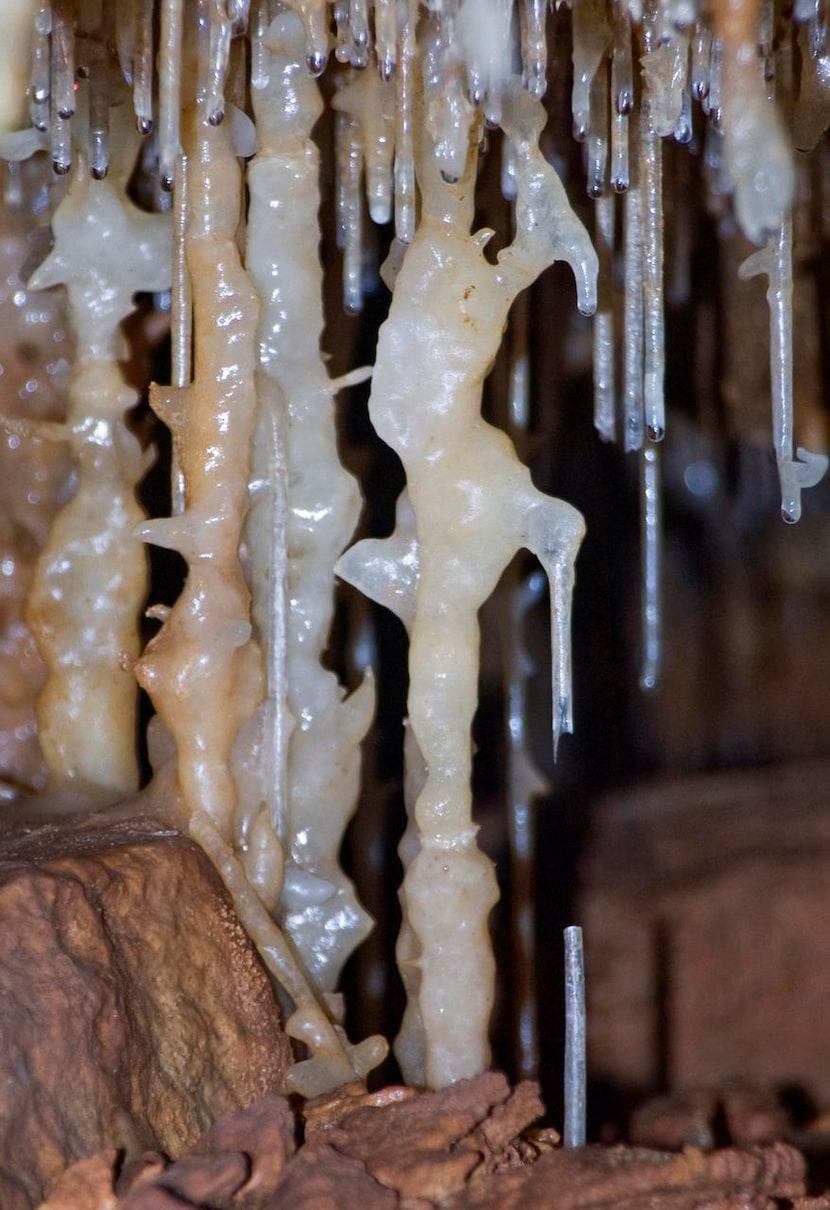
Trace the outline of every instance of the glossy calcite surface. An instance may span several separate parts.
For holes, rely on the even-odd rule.
[[[126,381],[122,366],[128,351],[120,324],[134,310],[136,293],[166,290],[170,283],[170,218],[141,210],[126,194],[140,142],[123,104],[112,108],[113,128],[118,135],[107,180],[95,180],[83,155],[77,158],[69,190],[51,220],[55,245],[29,281],[29,288],[41,291],[64,285],[75,346],[63,437],[76,471],[71,496],[57,516],[39,560],[29,598],[27,613],[49,674],[37,707],[39,736],[54,788],[85,792],[88,799],[110,799],[137,790],[139,777],[136,746],[137,694],[131,665],[140,653],[139,617],[148,591],[146,555],[135,530],[144,515],[137,499],[137,487],[147,467],[140,445],[128,425],[128,415],[139,395]]]
[[[551,579],[554,737],[571,728],[569,614],[574,562],[584,526],[576,510],[537,491],[505,435],[481,419],[481,387],[499,346],[511,303],[545,265],[559,258],[569,261],[576,276],[580,306],[588,312],[595,304],[596,256],[555,172],[545,163],[537,145],[545,114],[540,105],[514,85],[501,118],[517,151],[517,235],[492,266],[483,254],[490,232],[471,233],[475,155],[469,157],[467,175],[453,188],[442,182],[427,133],[420,133],[417,172],[423,200],[422,219],[397,275],[391,312],[380,332],[369,409],[377,432],[398,452],[407,474],[407,506],[397,513],[406,528],[386,541],[358,544],[338,563],[338,572],[397,612],[410,628],[409,722],[425,775],[413,806],[418,839],[407,866],[402,898],[410,939],[407,954],[410,1010],[399,1052],[407,1079],[437,1087],[472,1075],[488,1066],[487,1028],[494,995],[494,968],[486,921],[498,894],[490,862],[478,848],[471,801],[471,725],[476,706],[479,647],[478,612],[518,548],[528,547],[538,556]]]
[[[0,573],[0,775],[11,789],[42,789],[48,776],[38,738],[35,705],[46,679],[46,670],[27,619],[26,607],[38,556],[46,544],[52,518],[73,488],[68,446],[14,432],[0,435],[0,531],[3,546]],[[74,348],[63,292],[30,290],[26,278],[32,259],[43,255],[47,231],[32,223],[36,213],[45,214],[49,199],[49,174],[44,163],[27,163],[4,168],[4,200],[0,230],[0,395],[5,414],[27,420],[62,421]]]

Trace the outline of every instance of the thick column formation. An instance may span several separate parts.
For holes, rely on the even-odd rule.
[[[185,118],[185,148],[189,162],[190,202],[186,240],[187,267],[193,286],[194,332],[194,381],[183,390],[152,388],[151,403],[172,430],[185,485],[185,510],[180,516],[150,521],[141,528],[144,539],[179,551],[189,563],[185,587],[135,669],[176,745],[179,783],[188,818],[204,811],[227,841],[234,835],[237,794],[230,767],[232,745],[242,723],[252,715],[261,693],[260,654],[250,635],[249,594],[237,553],[247,505],[248,472],[255,411],[255,332],[259,304],[234,242],[241,201],[240,167],[233,151],[229,125],[209,126],[195,106]]]
[[[246,260],[262,306],[258,331],[257,434],[254,450],[253,507],[247,530],[252,573],[254,618],[266,658],[266,695],[262,744],[263,794],[285,851],[285,875],[278,912],[316,987],[334,993],[345,958],[368,931],[370,923],[338,861],[343,834],[356,805],[360,772],[360,744],[373,715],[374,693],[370,679],[347,700],[336,676],[321,665],[333,614],[334,563],[352,536],[361,507],[358,485],[338,460],[333,404],[335,388],[322,359],[322,271],[318,254],[319,154],[309,135],[323,107],[319,89],[305,68],[302,25],[291,12],[277,18],[264,38],[269,55],[253,95],[258,150],[247,171],[250,192]]]
[[[65,432],[76,465],[77,485],[70,501],[56,517],[35,573],[26,616],[49,674],[37,708],[40,741],[53,788],[113,799],[137,789],[137,694],[130,667],[140,652],[138,623],[147,588],[146,559],[134,527],[144,518],[135,493],[146,466],[138,442],[126,422],[138,394],[125,381],[120,363],[127,353],[120,322],[133,310],[135,292],[164,290],[170,283],[170,225],[166,217],[140,211],[125,192],[139,150],[139,137],[122,123],[123,113],[113,109],[113,123],[120,133],[107,180],[93,180],[84,154],[78,155],[70,190],[53,217],[54,249],[28,283],[36,289],[65,284],[76,345]]]
[[[409,1080],[439,1087],[482,1071],[490,1061],[487,1032],[494,992],[494,968],[486,921],[498,894],[490,860],[478,849],[471,807],[471,725],[477,702],[479,610],[517,550],[526,546],[538,555],[550,578],[552,591],[555,736],[570,728],[569,610],[574,561],[584,527],[575,509],[536,490],[505,434],[485,422],[480,413],[482,384],[500,344],[510,304],[557,257],[570,261],[577,277],[581,309],[589,312],[595,304],[596,258],[587,235],[568,204],[562,185],[538,149],[545,111],[516,85],[503,96],[503,127],[517,150],[517,236],[492,266],[482,254],[490,232],[470,234],[476,156],[471,148],[464,177],[456,186],[443,182],[423,131],[417,169],[423,202],[422,219],[398,273],[389,317],[380,332],[369,410],[378,434],[397,451],[405,467],[418,544],[418,567],[408,590],[415,595],[411,633],[409,717],[427,772],[415,809],[419,847],[405,874],[405,907],[419,951],[410,960],[421,975],[416,995],[425,1038],[424,1071],[405,1071]],[[394,534],[388,547],[372,542],[361,567],[360,544],[338,568],[372,596],[385,597],[390,579],[399,581],[400,540]]]

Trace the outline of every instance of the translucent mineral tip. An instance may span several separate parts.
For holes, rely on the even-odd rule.
[[[322,74],[326,66],[328,56],[326,52],[318,49],[310,53],[306,57],[306,66],[309,74],[316,78]]]

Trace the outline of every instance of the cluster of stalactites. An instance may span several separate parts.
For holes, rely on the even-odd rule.
[[[703,18],[690,3],[645,7],[637,24],[628,9],[606,6],[603,0],[575,0],[573,11],[573,132],[584,143],[588,194],[598,199],[597,246],[609,277],[613,253],[614,211],[609,194],[626,194],[624,214],[626,287],[639,275],[643,298],[626,302],[626,336],[645,327],[644,387],[625,369],[623,435],[626,450],[640,448],[645,430],[658,440],[664,431],[662,257],[663,223],[661,141],[667,139],[701,148],[709,193],[721,200],[731,196],[734,216],[745,236],[757,245],[780,238],[789,216],[794,190],[794,148],[807,149],[814,145],[830,118],[830,87],[826,84],[827,32],[816,5],[799,5],[785,20],[767,0],[742,0],[717,5]],[[601,341],[596,351],[597,427],[605,438],[615,437],[611,348]],[[793,70],[794,56],[800,65],[796,79]],[[610,333],[606,319],[599,324]]]
[[[772,0],[750,0],[704,7],[691,0],[613,2],[609,0],[563,0],[573,10],[573,133],[587,144],[588,192],[626,189],[630,180],[628,122],[641,99],[654,132],[688,143],[693,134],[692,104],[698,101],[709,121],[714,174],[724,171],[734,187],[750,194],[743,202],[745,227],[756,235],[779,226],[792,183],[777,119],[768,122],[759,154],[729,142],[751,142],[737,131],[736,98],[744,130],[757,134],[757,121],[780,87],[775,56],[788,36]],[[109,85],[116,70],[130,85],[139,132],[156,131],[163,178],[171,178],[179,146],[178,115],[184,42],[195,24],[208,49],[199,90],[207,120],[217,124],[225,115],[225,86],[233,39],[248,35],[250,83],[261,88],[268,69],[264,38],[276,9],[274,0],[53,0],[52,4],[31,5],[29,104],[31,126],[48,138],[55,170],[64,174],[70,167],[76,76],[90,80],[90,158],[94,175],[105,175],[109,156]],[[307,69],[322,74],[330,54],[350,68],[375,70],[382,81],[395,82],[392,112],[405,139],[419,32],[428,25],[422,54],[427,89],[444,98],[449,126],[468,123],[467,106],[478,106],[492,126],[500,119],[503,88],[519,65],[528,91],[540,98],[547,91],[547,4],[535,0],[434,0],[426,5],[407,0],[289,0],[304,25]],[[817,0],[796,0],[790,24],[801,58],[801,85],[794,98],[786,81],[784,106],[795,105],[795,123],[809,139],[824,98],[829,34]],[[762,168],[775,168],[766,182],[751,167]],[[450,156],[443,139],[437,139],[436,155]]]
[[[797,446],[793,391],[790,211],[794,188],[794,149],[811,150],[830,117],[830,58],[826,14],[818,0],[797,0],[791,11],[772,0],[563,0],[571,15],[573,75],[571,105],[574,137],[583,144],[587,192],[596,200],[595,239],[600,264],[599,302],[594,331],[595,420],[599,434],[642,457],[646,649],[643,684],[655,684],[659,653],[659,450],[666,429],[662,147],[665,140],[701,149],[705,184],[721,208],[729,197],[739,228],[763,250],[743,271],[766,274],[769,283],[772,428],[784,520],[799,519],[802,490],[822,477],[826,460]],[[280,8],[292,7],[303,26],[305,68],[316,77],[334,58],[336,238],[343,255],[343,303],[351,314],[362,307],[365,272],[365,217],[394,224],[399,246],[412,243],[418,220],[415,155],[418,128],[425,126],[444,180],[455,181],[463,176],[471,132],[500,124],[503,99],[518,68],[527,91],[541,98],[548,86],[548,4],[538,0],[287,0],[57,0],[31,6],[30,129],[19,136],[28,149],[48,148],[58,174],[70,169],[76,78],[87,77],[89,160],[92,176],[106,176],[109,163],[110,86],[118,74],[128,83],[138,130],[149,135],[147,164],[156,166],[160,197],[172,186],[181,150],[179,130],[185,60],[199,61],[197,92],[205,123],[233,122],[238,153],[253,153],[251,126],[233,101],[245,104],[246,80],[256,92],[267,88],[271,64],[266,35]],[[502,139],[504,194],[515,193],[514,150]],[[613,281],[624,280],[623,307],[616,305]]]
[[[705,9],[693,0],[617,3],[612,0],[564,0],[573,13],[573,119],[574,136],[585,143],[588,193],[623,192],[637,176],[636,115],[642,109],[649,131],[686,143],[697,133],[693,107],[698,102],[706,121],[706,155],[711,185],[720,192],[733,190],[740,224],[756,243],[780,228],[792,193],[793,173],[786,127],[794,125],[799,147],[819,137],[828,105],[826,24],[816,0],[799,0],[786,22],[770,0],[742,0]],[[386,87],[373,93],[377,119],[364,137],[367,164],[383,164],[393,185],[397,238],[409,243],[414,230],[415,204],[412,136],[416,95],[422,87],[435,153],[446,176],[460,177],[472,116],[478,108],[490,126],[499,124],[504,89],[518,68],[530,93],[542,97],[547,88],[547,3],[537,0],[381,0],[287,0],[303,21],[307,70],[320,75],[332,54],[341,65],[367,71]],[[93,176],[105,176],[109,160],[109,90],[115,72],[131,87],[135,119],[142,134],[154,133],[162,182],[171,186],[179,147],[182,59],[195,27],[207,50],[198,88],[207,121],[222,122],[234,39],[248,37],[248,73],[253,88],[264,87],[269,69],[265,36],[278,7],[274,0],[58,0],[32,6],[28,102],[32,129],[50,150],[57,173],[70,169],[76,78],[89,79],[89,157]],[[795,88],[778,61],[786,43],[797,44],[801,72]],[[366,171],[370,212],[382,221],[388,216],[376,174]]]
[[[394,151],[394,192],[397,236],[408,243],[414,233],[415,201],[413,134],[418,41],[425,14],[429,13],[428,49],[424,52],[425,88],[431,94],[434,119],[443,132],[435,150],[447,175],[461,176],[473,110],[478,106],[492,124],[499,121],[502,91],[515,69],[512,29],[513,7],[504,0],[466,0],[420,8],[417,0],[339,0],[330,7],[326,0],[292,0],[284,7],[272,0],[125,0],[111,4],[101,0],[53,0],[53,4],[33,5],[30,45],[28,150],[47,149],[57,174],[66,174],[71,168],[76,79],[89,80],[89,159],[93,177],[104,178],[109,164],[109,92],[113,77],[120,74],[130,87],[138,131],[153,135],[161,184],[171,189],[180,150],[179,128],[182,93],[182,63],[196,32],[207,50],[197,87],[206,122],[216,125],[225,118],[228,75],[234,61],[233,40],[246,37],[249,45],[247,72],[253,89],[266,87],[270,61],[264,38],[280,7],[294,8],[304,25],[306,69],[318,76],[329,61],[332,48],[337,61],[354,68],[375,67],[378,80],[388,86],[376,135]],[[524,81],[540,97],[546,88],[545,4],[534,0],[519,0]],[[383,218],[383,202],[372,215]]]
[[[51,4],[31,4],[29,107],[33,128],[49,134],[57,171],[67,171],[76,76],[89,77],[95,115],[90,131],[91,159],[98,174],[106,173],[108,133],[106,96],[113,71],[118,71],[131,87],[136,121],[141,133],[158,130],[162,162],[172,164],[178,139],[178,108],[183,36],[195,24],[209,45],[209,67],[200,87],[207,119],[215,123],[225,116],[224,92],[234,37],[249,37],[251,83],[260,88],[269,66],[263,40],[275,11],[274,0],[123,0],[112,5],[101,0],[56,0]],[[609,143],[621,152],[620,134],[641,93],[639,59],[655,128],[686,143],[692,136],[692,101],[697,100],[718,130],[729,101],[731,64],[739,41],[743,85],[757,75],[752,91],[776,92],[775,54],[782,41],[781,25],[772,0],[751,0],[705,9],[691,0],[665,0],[659,3],[570,0],[574,33],[573,121],[575,137],[594,143],[589,159],[592,193],[602,190]],[[417,27],[431,20],[428,75],[450,100],[461,90],[470,104],[481,107],[490,124],[498,124],[503,90],[519,66],[525,86],[534,96],[544,96],[547,85],[546,4],[533,0],[436,0],[426,5],[407,0],[289,0],[304,25],[307,69],[317,76],[325,69],[332,47],[337,62],[359,69],[373,66],[384,82],[404,77],[416,52]],[[826,72],[827,28],[816,0],[801,0],[795,4],[791,19],[801,58],[802,96],[795,103],[814,111]],[[627,177],[623,156],[609,175],[613,187],[625,188]],[[738,31],[728,11],[741,13]]]
[[[594,339],[595,420],[601,436],[636,451],[661,440],[666,427],[664,313],[662,144],[666,140],[701,148],[706,186],[720,204],[731,196],[734,218],[746,236],[765,250],[744,272],[766,274],[769,282],[773,441],[782,486],[782,513],[787,521],[799,519],[801,490],[820,479],[825,461],[796,446],[791,364],[790,213],[794,187],[794,149],[810,150],[830,118],[830,57],[826,13],[817,0],[797,0],[791,10],[770,0],[562,0],[571,13],[573,76],[571,103],[574,137],[583,143],[588,194],[596,199],[595,241],[600,260],[600,296]],[[57,0],[31,6],[30,128],[20,139],[49,149],[57,173],[70,169],[76,78],[87,77],[89,159],[92,176],[106,176],[109,163],[110,86],[116,74],[128,81],[138,130],[150,135],[159,182],[171,188],[178,161],[183,62],[198,42],[198,97],[206,123],[235,122],[239,153],[252,153],[252,133],[234,99],[244,105],[246,79],[256,91],[269,84],[268,28],[281,7],[291,7],[302,21],[306,69],[318,76],[333,57],[339,65],[334,98],[337,241],[344,255],[343,305],[354,314],[363,306],[365,211],[378,223],[393,219],[399,244],[411,244],[419,217],[414,157],[417,131],[424,124],[443,177],[455,181],[463,175],[471,131],[500,124],[503,99],[517,69],[531,94],[543,97],[549,79],[547,42],[548,4],[538,0],[287,0]],[[505,194],[514,192],[514,150],[503,138]],[[613,278],[624,276],[623,325],[615,330]],[[656,454],[648,454],[648,499],[660,490]]]

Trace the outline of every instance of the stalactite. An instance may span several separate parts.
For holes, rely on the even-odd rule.
[[[539,152],[538,138],[545,118],[540,106],[514,85],[503,97],[504,127],[517,152],[517,237],[491,267],[481,254],[489,232],[469,235],[475,156],[471,153],[464,179],[452,187],[442,181],[426,139],[419,150],[418,169],[424,212],[414,240],[398,273],[392,309],[380,335],[369,410],[378,433],[398,451],[406,470],[418,541],[416,602],[411,634],[409,711],[413,735],[426,766],[426,780],[414,806],[419,844],[403,880],[408,920],[417,943],[418,1007],[424,1030],[425,1069],[404,1071],[408,1079],[435,1085],[448,1084],[487,1066],[487,1026],[493,995],[493,970],[485,924],[496,894],[490,863],[477,848],[470,812],[470,729],[475,703],[478,638],[477,611],[518,547],[529,546],[540,558],[552,582],[553,722],[555,739],[572,725],[567,613],[581,522],[574,510],[537,492],[503,436],[479,417],[481,382],[498,346],[509,306],[517,293],[533,281],[543,265],[559,257],[569,260],[577,278],[580,307],[587,312],[595,306],[596,259],[586,233],[570,211],[562,186]],[[356,580],[371,583],[372,596],[386,595],[388,588],[378,587],[401,559],[399,535],[349,554],[351,566],[367,566]],[[403,340],[415,322],[421,331],[422,358],[404,382],[397,369]],[[439,364],[429,354],[437,341],[443,353]],[[451,578],[456,588],[447,602],[443,587]],[[453,685],[447,684],[448,661],[454,665]]]
[[[135,292],[166,289],[170,283],[170,230],[166,217],[142,213],[125,195],[139,144],[120,128],[118,156],[106,181],[93,181],[84,151],[79,153],[70,191],[53,218],[54,249],[29,282],[34,290],[65,283],[77,348],[65,430],[78,470],[75,494],[58,516],[37,567],[28,606],[28,619],[50,674],[38,705],[40,741],[55,787],[77,784],[98,795],[128,794],[138,783],[135,731],[137,702],[129,663],[139,655],[138,615],[146,593],[146,566],[133,531],[143,516],[135,497],[136,486],[145,469],[139,445],[125,421],[137,395],[125,382],[118,363],[126,355],[119,324],[133,309]],[[122,122],[123,104],[113,117]],[[99,720],[94,729],[88,723],[92,715]]]
[[[323,106],[318,89],[302,65],[302,30],[293,15],[274,22],[265,40],[271,52],[269,84],[254,95],[259,147],[248,169],[250,204],[246,258],[262,306],[258,337],[258,433],[254,465],[255,503],[248,525],[249,556],[254,567],[254,617],[266,657],[266,722],[263,741],[264,774],[256,801],[265,801],[285,851],[285,872],[279,908],[285,927],[316,987],[333,994],[345,959],[371,925],[338,861],[343,833],[357,802],[361,744],[374,712],[374,689],[370,675],[349,699],[322,662],[333,614],[334,562],[353,534],[360,508],[358,486],[338,461],[333,405],[337,384],[330,379],[319,347],[323,329],[322,280],[315,215],[319,207],[319,156],[309,134]]]

